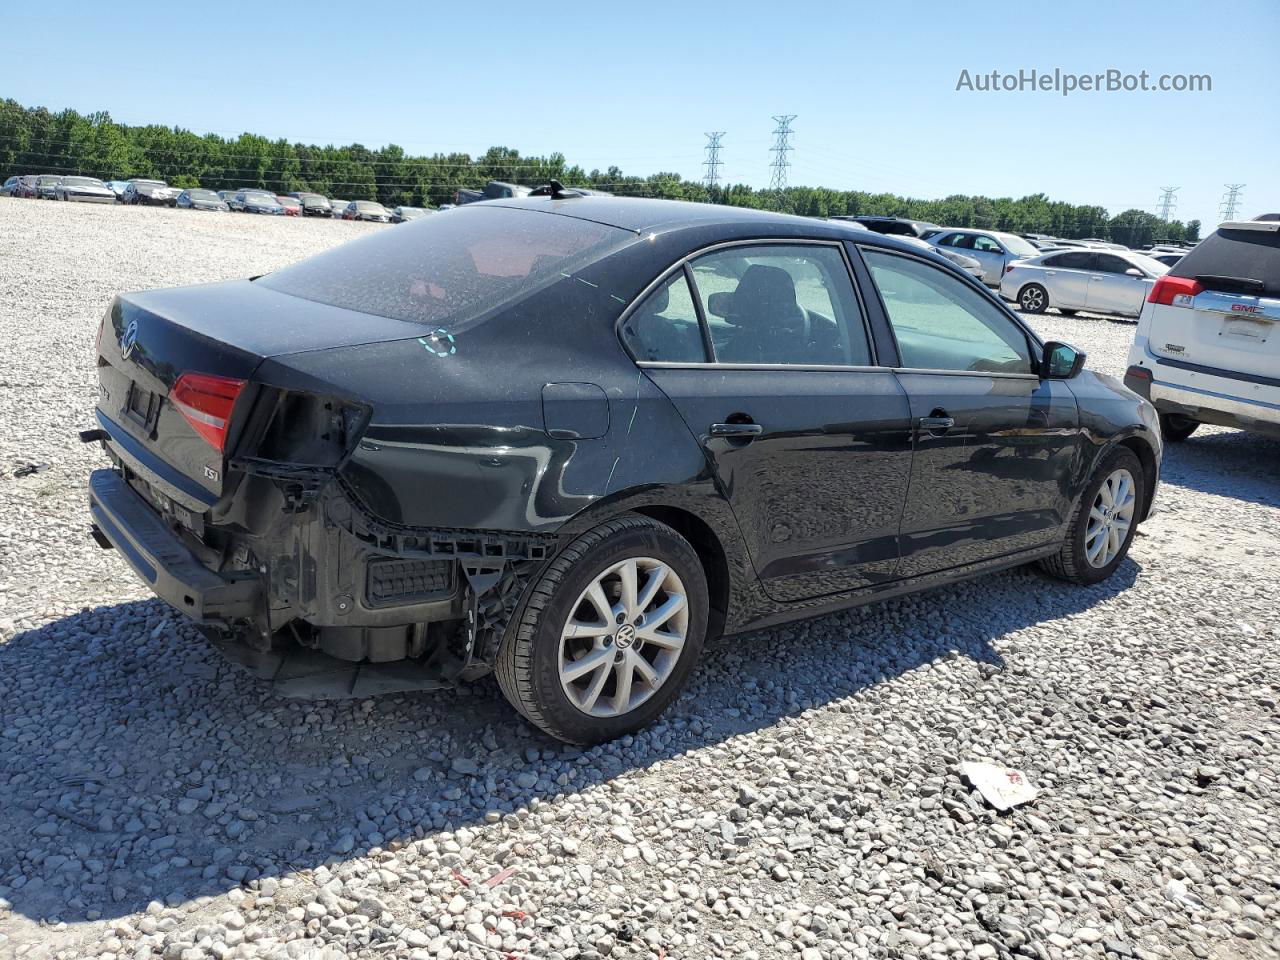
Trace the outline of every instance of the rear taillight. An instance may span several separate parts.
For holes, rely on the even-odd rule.
[[[1006,264],[1004,269],[1004,273],[1009,273],[1015,268],[1013,263]]]
[[[1126,372],[1125,376],[1126,380],[1131,378],[1151,381],[1153,378],[1152,371],[1146,367],[1135,365],[1129,367]]]
[[[1165,275],[1158,278],[1148,297],[1148,302],[1159,305],[1174,306],[1192,306],[1191,302],[1195,296],[1203,290],[1202,284],[1191,278],[1173,277]]]
[[[232,411],[236,400],[245,385],[245,381],[198,373],[183,373],[170,391],[169,400],[201,437],[220,453],[224,450]]]

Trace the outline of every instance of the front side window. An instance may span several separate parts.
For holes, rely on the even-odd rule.
[[[623,326],[623,336],[637,360],[656,362],[701,363],[707,359],[694,301],[685,275],[682,269],[647,297],[643,303],[629,315]]]
[[[979,293],[938,268],[913,258],[864,249],[863,254],[885,306],[898,343],[903,368],[1025,374],[1033,373],[1030,349],[1023,330]]]
[[[871,363],[870,349],[861,314],[843,256],[836,247],[806,244],[745,245],[707,254],[691,262],[695,284],[709,328],[717,363],[865,366]]]
[[[973,249],[980,252],[986,252],[1000,254],[1004,252],[1002,247],[994,240],[985,236],[975,236],[973,239]]]
[[[1123,275],[1130,269],[1134,269],[1134,265],[1123,258],[1108,254],[1098,254],[1095,269],[1100,272]]]

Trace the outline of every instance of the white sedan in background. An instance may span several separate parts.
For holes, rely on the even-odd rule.
[[[1003,299],[1015,302],[1023,312],[1042,313],[1051,306],[1070,316],[1080,310],[1134,317],[1139,316],[1145,301],[1156,280],[1167,272],[1167,266],[1145,255],[1127,251],[1095,250],[1070,250],[1055,252],[1010,263],[1005,268],[998,291]]]
[[[992,287],[999,287],[1003,273],[1008,264],[1018,259],[1035,257],[1040,251],[1026,240],[1013,234],[997,231],[943,228],[937,231],[926,232],[924,239],[940,248],[940,252],[952,251],[977,260],[983,266],[983,282]]]

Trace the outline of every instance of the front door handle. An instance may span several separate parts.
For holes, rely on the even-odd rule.
[[[944,431],[949,429],[955,425],[955,419],[949,416],[927,416],[920,419],[920,425],[921,429],[932,431]]]
[[[709,428],[710,435],[714,437],[745,438],[752,438],[759,435],[763,432],[763,428],[760,424],[752,423],[712,423]]]
[[[1093,280],[1100,281],[1104,279],[1104,277],[1102,276],[1094,275],[1090,277]]]

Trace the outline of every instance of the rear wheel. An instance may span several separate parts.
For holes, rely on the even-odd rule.
[[[1067,536],[1058,554],[1041,562],[1044,569],[1059,578],[1083,585],[1098,583],[1110,576],[1126,557],[1143,511],[1144,475],[1141,463],[1133,451],[1118,447],[1103,459],[1077,505],[1068,528]]]
[[[602,742],[641,729],[657,718],[684,688],[700,654],[707,622],[708,594],[704,571],[694,549],[674,530],[645,516],[629,515],[606,522],[579,537],[557,557],[534,584],[519,622],[512,624],[497,653],[496,676],[504,695],[529,721],[559,740],[582,745]]]
[[[1020,307],[1024,312],[1036,314],[1044,313],[1049,304],[1048,294],[1044,287],[1038,284],[1028,284],[1021,289],[1018,296],[1018,302]]]
[[[1159,417],[1162,436],[1164,440],[1175,443],[1185,441],[1198,429],[1199,422],[1183,415],[1161,413]]]

